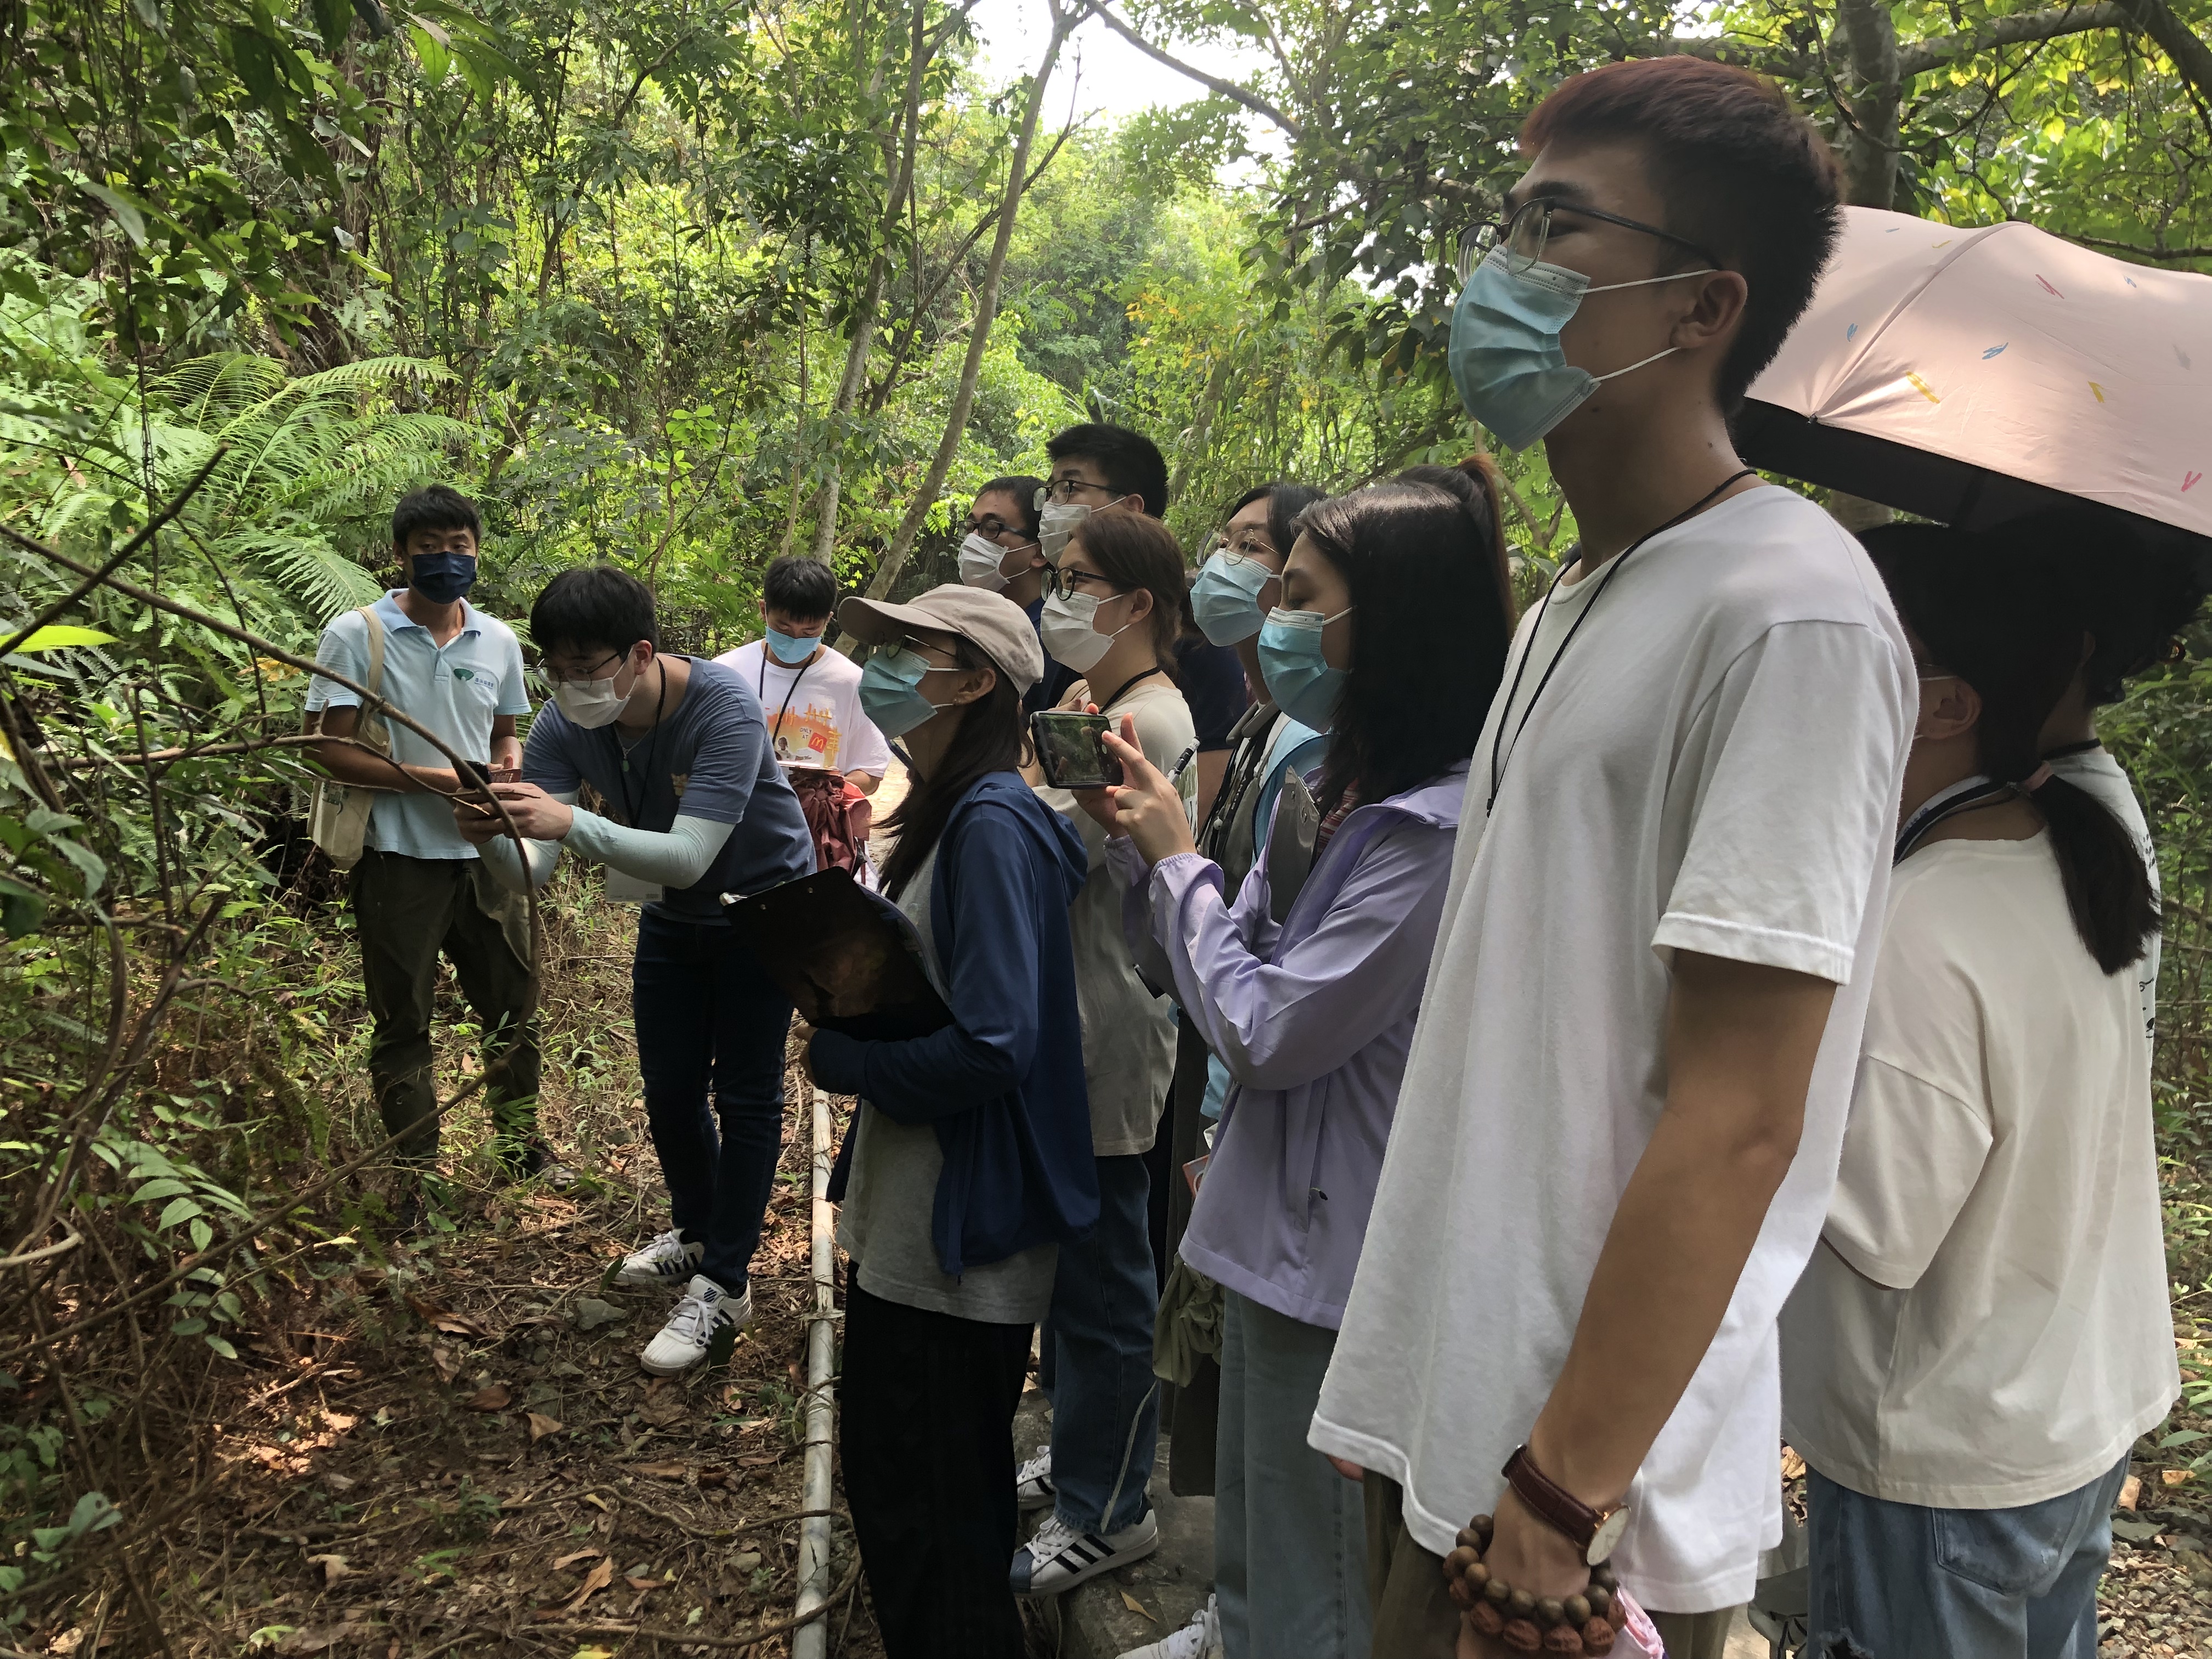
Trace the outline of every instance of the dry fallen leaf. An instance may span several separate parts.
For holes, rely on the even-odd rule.
[[[625,1583],[632,1589],[641,1593],[665,1587],[665,1581],[653,1578],[629,1576],[625,1577]]]
[[[431,1352],[431,1357],[441,1382],[451,1383],[459,1373],[459,1364],[452,1350],[443,1346],[434,1346]]]
[[[681,1480],[689,1474],[689,1466],[680,1462],[665,1462],[648,1463],[639,1463],[628,1466],[633,1473],[655,1479]]]
[[[342,1493],[353,1490],[360,1483],[356,1478],[326,1470],[322,1476],[323,1481],[334,1491]]]
[[[611,1582],[615,1570],[611,1560],[603,1558],[592,1570],[577,1592],[564,1606],[563,1611],[574,1613],[592,1595],[608,1586]]]
[[[2160,1478],[2166,1486],[2173,1487],[2184,1485],[2192,1480],[2193,1474],[2191,1470],[2169,1468],[2162,1471]]]
[[[343,1555],[327,1553],[307,1557],[307,1565],[320,1570],[325,1588],[334,1585],[352,1573],[349,1559]]]
[[[404,1298],[409,1307],[434,1329],[449,1334],[490,1340],[494,1334],[483,1324],[468,1316],[454,1313],[434,1300],[408,1291]]]
[[[1159,1622],[1156,1616],[1150,1612],[1133,1595],[1125,1590],[1121,1592],[1121,1598],[1128,1609],[1155,1623]]]
[[[1781,1475],[1784,1481],[1794,1481],[1804,1476],[1807,1471],[1807,1465],[1804,1458],[1792,1448],[1785,1446],[1783,1449],[1781,1462]]]
[[[702,1488],[716,1488],[727,1486],[731,1480],[731,1473],[726,1468],[701,1469],[697,1478],[697,1484]]]
[[[583,1560],[603,1558],[605,1553],[597,1548],[584,1548],[556,1559],[552,1565],[556,1571],[565,1570]]]
[[[612,1505],[605,1498],[597,1493],[585,1493],[581,1500],[609,1514],[612,1514]]]
[[[526,1413],[530,1440],[533,1443],[549,1436],[561,1431],[564,1425],[555,1419],[537,1412]]]
[[[495,1382],[480,1389],[463,1402],[465,1408],[471,1411],[487,1413],[504,1410],[511,1404],[513,1396],[508,1385],[502,1382]]]
[[[2130,1511],[2136,1510],[2141,1496],[2142,1484],[2141,1477],[2130,1474],[2124,1480],[2116,1504],[2117,1508]]]
[[[774,1466],[781,1461],[781,1454],[749,1455],[737,1460],[741,1468],[754,1468]]]

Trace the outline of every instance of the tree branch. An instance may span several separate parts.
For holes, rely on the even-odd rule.
[[[2129,8],[2115,0],[2100,0],[2099,3],[2072,5],[2043,11],[2021,13],[1993,20],[1978,28],[1912,43],[1899,48],[1897,65],[1901,81],[2007,46],[2048,40],[2063,36],[2124,26],[2133,22]]]
[[[2148,246],[2112,239],[2062,232],[2057,232],[2063,239],[2081,245],[2132,254],[2146,260],[2212,259],[2212,245],[2179,247]]]
[[[1241,86],[1211,75],[1177,58],[1145,40],[1104,6],[1098,7],[1096,13],[1109,27],[1136,48],[1156,61],[1271,122],[1295,140],[1304,136],[1302,125],[1273,104]]]
[[[2212,48],[2176,15],[2166,0],[2124,0],[2123,9],[2135,26],[2151,37],[2175,65],[2178,73],[2199,95],[2212,97]]]

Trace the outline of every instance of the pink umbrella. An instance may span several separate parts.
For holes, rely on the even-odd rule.
[[[2190,552],[2212,556],[2212,276],[2148,268],[2102,256],[2018,222],[1964,229],[1878,210],[1848,208],[1843,238],[1809,309],[1752,390],[1738,428],[1742,454],[1754,464],[1942,522],[1983,528],[2062,496],[2129,514],[2154,543],[2175,543],[2174,530],[2197,539]]]

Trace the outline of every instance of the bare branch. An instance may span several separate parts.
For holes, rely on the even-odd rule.
[[[1270,121],[1295,140],[1304,134],[1300,124],[1267,100],[1233,82],[1217,77],[1176,58],[1142,38],[1109,10],[1101,5],[1096,13],[1112,30],[1152,59]]]
[[[2100,3],[2073,5],[2043,11],[2021,13],[1995,19],[1978,28],[1917,42],[1899,48],[1897,68],[1901,79],[1907,79],[1969,58],[2008,46],[2048,40],[2063,36],[2124,26],[2135,21],[2128,7],[2114,0],[2100,0]]]

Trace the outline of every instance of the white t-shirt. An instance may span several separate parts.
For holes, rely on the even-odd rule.
[[[2127,830],[2144,860],[2154,895],[2161,891],[2159,867],[2147,820],[2128,775],[2112,755],[2100,746],[2048,759],[2052,773],[2089,793],[2110,810]],[[2154,1046],[2156,994],[2161,954],[2161,936],[2154,933],[2136,969],[2145,1043]]]
[[[2046,833],[2021,842],[1941,841],[1916,850],[1896,871],[1836,1191],[1824,1237],[1783,1317],[1785,1434],[1814,1468],[1854,1492],[1913,1505],[1979,1510],[2027,1505],[2072,1492],[2108,1471],[2178,1395],[2146,1050],[2134,1037],[2138,1006],[2133,974],[2104,975],[2076,933]]]
[[[859,696],[862,667],[842,653],[826,648],[801,669],[788,668],[767,654],[764,640],[739,647],[714,659],[737,673],[759,699],[776,758],[785,765],[864,773],[881,778],[890,762],[889,744],[878,729],[862,714]]]
[[[1561,1368],[1613,1212],[1664,1106],[1671,952],[1678,948],[1814,975],[1841,985],[1815,1061],[1799,1152],[1771,1208],[1719,1331],[1631,1490],[1634,1515],[1613,1560],[1644,1605],[1688,1613],[1742,1603],[1752,1595],[1759,1553],[1781,1534],[1776,1315],[1818,1239],[1832,1184],[1858,1043],[1879,922],[1917,691],[1910,653],[1879,579],[1855,540],[1802,497],[1771,486],[1749,491],[1649,542],[1621,564],[1562,589],[1518,629],[1513,659],[1583,618],[1523,728],[1519,722],[1543,668],[1533,660],[1512,699],[1513,663],[1475,750],[1450,888],[1363,1255],[1310,1437],[1314,1445],[1398,1480],[1414,1539],[1443,1554],[1473,1514],[1494,1510],[1508,1455],[1525,1438]],[[1484,813],[1501,725],[1507,763],[1494,812]]]

